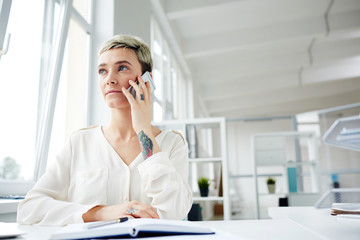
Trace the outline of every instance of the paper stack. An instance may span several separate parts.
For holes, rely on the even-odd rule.
[[[331,215],[335,215],[345,217],[359,218],[360,220],[360,203],[334,203],[332,204]]]

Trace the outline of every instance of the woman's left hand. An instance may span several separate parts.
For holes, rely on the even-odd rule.
[[[129,102],[131,106],[132,123],[134,129],[137,134],[143,130],[151,131],[151,120],[152,108],[151,91],[151,87],[149,82],[145,84],[141,76],[138,76],[139,85],[133,81],[129,79],[129,84],[135,89],[136,93],[136,100],[128,90],[123,87],[122,90],[124,94]]]

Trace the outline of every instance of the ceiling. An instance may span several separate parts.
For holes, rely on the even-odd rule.
[[[170,44],[180,59],[183,68],[188,70],[194,83],[194,93],[195,111],[211,117],[220,116],[231,118],[279,116],[289,115],[360,102],[360,0],[200,0],[152,0],[154,6],[161,10],[163,16],[161,25],[167,27],[166,34],[172,40]]]

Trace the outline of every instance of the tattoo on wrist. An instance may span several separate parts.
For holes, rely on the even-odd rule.
[[[128,209],[125,211],[129,214],[133,214],[138,210],[136,209],[131,208],[129,209]]]
[[[143,132],[145,131],[142,131],[138,133],[138,138],[140,142],[141,148],[142,153],[145,160],[151,156],[152,156],[153,152],[153,145],[152,140]]]

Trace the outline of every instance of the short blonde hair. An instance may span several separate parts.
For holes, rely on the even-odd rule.
[[[109,50],[117,48],[126,48],[130,49],[134,52],[138,59],[142,67],[142,73],[143,73],[147,71],[151,72],[153,67],[153,63],[149,46],[140,38],[135,36],[127,35],[116,35],[104,42],[100,48],[99,52],[99,56],[103,53]]]

